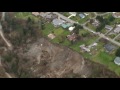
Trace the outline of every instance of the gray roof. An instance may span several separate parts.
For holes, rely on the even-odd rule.
[[[58,26],[64,23],[64,21],[60,19],[55,19],[51,22],[56,26]]]
[[[120,26],[117,26],[114,30],[115,33],[119,33],[120,31]]]
[[[114,61],[116,63],[114,64],[120,65],[120,57],[116,57]]]
[[[112,30],[114,28],[111,26],[107,25],[104,27],[108,30]]]
[[[109,52],[113,51],[113,50],[117,48],[113,45],[111,44],[106,44],[105,47],[105,49]]]

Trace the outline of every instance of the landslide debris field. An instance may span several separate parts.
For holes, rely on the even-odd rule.
[[[51,42],[44,38],[40,38],[40,39],[33,43],[30,43],[23,46],[25,47],[19,48],[13,48],[13,50],[11,51],[7,51],[3,50],[2,53],[0,60],[0,77],[2,78],[6,77],[11,78],[9,77],[22,78],[34,78],[38,77],[43,78],[95,78],[100,78],[98,77],[105,78],[112,77],[116,78],[119,76],[117,76],[112,72],[107,69],[102,65],[95,63],[94,63],[89,60],[84,60],[84,59],[79,53],[75,52],[70,49],[66,47],[51,43]]]

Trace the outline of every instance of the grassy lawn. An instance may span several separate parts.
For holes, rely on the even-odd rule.
[[[52,32],[53,30],[54,32],[55,26],[54,28],[53,24],[49,23],[46,23],[44,27],[43,34],[46,36]]]
[[[96,31],[96,26],[95,28],[92,24],[88,23],[87,22],[86,26],[91,29],[95,31]]]
[[[38,18],[34,16],[33,16],[31,12],[15,12],[16,19],[17,18],[24,19],[28,19],[29,16],[30,18],[36,20],[34,21],[38,21]]]
[[[81,24],[85,23],[89,18],[89,16],[87,16],[84,18],[83,19],[78,16],[80,15],[78,15],[74,17],[69,18],[75,21],[80,23]]]
[[[70,16],[69,12],[63,12],[60,14],[62,14],[67,17]]]

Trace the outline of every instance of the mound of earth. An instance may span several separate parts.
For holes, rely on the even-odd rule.
[[[29,78],[33,77],[48,78],[78,78],[97,77],[106,77],[104,78],[111,77],[119,77],[112,72],[108,70],[103,66],[96,63],[94,63],[88,60],[84,60],[84,59],[79,53],[75,52],[68,48],[63,46],[58,45],[51,43],[46,39],[45,38],[41,38],[36,42],[31,44],[27,44],[26,47],[22,48],[19,48],[15,50],[11,53],[15,53],[15,57],[11,59],[9,63],[4,60],[3,58],[2,62],[4,69],[5,67],[6,72],[10,74],[10,73],[13,74],[14,77],[25,77]]]

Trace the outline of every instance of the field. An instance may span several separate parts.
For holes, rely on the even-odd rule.
[[[15,12],[16,19],[17,18],[24,19],[28,19],[30,16],[30,18],[36,20],[34,21],[38,21],[38,18],[34,16],[33,16],[31,12]]]

